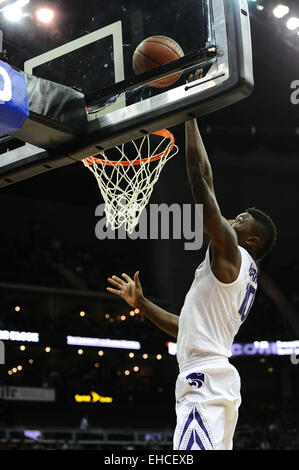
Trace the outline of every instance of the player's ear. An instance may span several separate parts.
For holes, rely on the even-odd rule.
[[[261,239],[259,236],[255,235],[248,235],[247,239],[246,240],[246,244],[251,247],[257,246],[260,243]]]

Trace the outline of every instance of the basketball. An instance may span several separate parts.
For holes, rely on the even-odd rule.
[[[134,52],[133,59],[133,69],[136,74],[144,73],[157,67],[174,61],[184,56],[184,53],[179,44],[169,37],[163,36],[151,36],[141,42]],[[158,88],[168,87],[174,84],[181,76],[182,72],[179,72],[150,83],[149,84],[151,87]]]

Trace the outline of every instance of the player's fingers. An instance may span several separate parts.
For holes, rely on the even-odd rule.
[[[124,283],[124,281],[115,275],[114,276],[113,274],[112,279],[120,284],[121,287]]]
[[[121,293],[121,291],[119,290],[108,287],[105,289],[114,294],[120,295]]]
[[[196,70],[195,74],[195,78],[196,80],[200,78],[202,78],[203,73],[203,69],[199,69],[197,70]]]
[[[134,281],[136,286],[138,285],[140,281],[139,280],[139,271],[137,271],[134,276]]]
[[[121,287],[120,283],[111,278],[108,278],[109,283],[110,283],[117,287]]]
[[[127,281],[128,282],[132,281],[131,277],[125,273],[122,274],[122,275]]]

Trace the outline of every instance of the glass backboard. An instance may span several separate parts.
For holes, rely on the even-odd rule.
[[[67,25],[43,41],[37,41],[24,59],[24,72],[78,90],[84,94],[88,121],[86,136],[78,145],[74,144],[64,149],[65,155],[58,151],[56,160],[52,150],[50,168],[80,160],[94,154],[100,150],[107,149],[163,128],[169,128],[184,122],[192,116],[206,115],[231,104],[251,94],[253,84],[251,41],[247,0],[168,0],[164,2],[153,0],[111,0],[102,7],[100,2],[88,2],[87,6],[78,3],[76,22]],[[184,56],[170,63],[157,65],[154,69],[138,74],[133,66],[134,52],[141,42],[152,36],[163,36],[173,39],[183,50]],[[33,174],[47,170],[45,163],[47,159],[45,152],[32,149],[35,145],[34,139],[21,149],[11,150],[9,160],[0,162],[0,174],[6,174],[6,181],[0,180],[0,186],[16,181],[13,176],[16,160],[22,152],[22,164],[17,164],[20,179],[20,167],[26,166],[27,157],[34,155],[34,168],[29,157],[26,175],[30,174],[30,164]],[[158,88],[152,85],[154,81],[170,75],[178,72],[178,80],[170,86]],[[202,78],[190,84],[186,84],[188,76],[199,68],[203,68]],[[42,154],[42,164],[40,169],[37,161]],[[20,131],[15,136],[26,141]],[[67,0],[62,6],[72,8]]]

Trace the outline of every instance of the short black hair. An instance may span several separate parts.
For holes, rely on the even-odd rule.
[[[257,260],[260,261],[268,255],[275,245],[277,241],[277,230],[276,226],[271,217],[264,212],[254,207],[249,208],[245,211],[250,214],[259,224],[262,229],[263,233],[263,242],[261,246],[257,247],[256,254]]]

